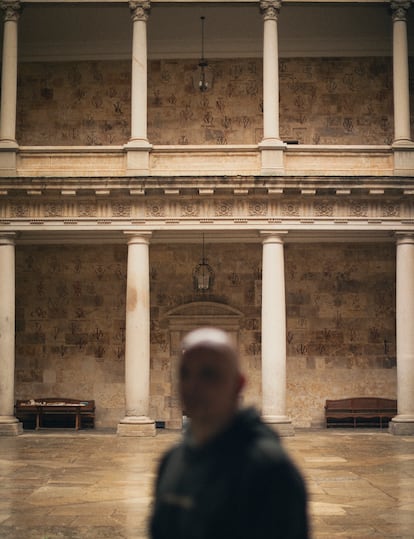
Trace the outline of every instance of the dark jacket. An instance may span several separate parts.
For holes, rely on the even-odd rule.
[[[185,436],[183,442],[169,451],[161,461],[156,484],[154,508],[150,523],[151,539],[308,539],[308,529],[305,486],[301,476],[281,446],[277,434],[262,422],[254,409],[239,411],[229,428],[201,447],[192,446],[189,435]]]

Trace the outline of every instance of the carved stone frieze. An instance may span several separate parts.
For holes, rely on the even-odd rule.
[[[220,201],[215,201],[215,216],[220,217],[225,217],[232,216],[233,214],[233,201],[231,200],[218,200]]]
[[[153,200],[155,201],[147,202],[146,207],[146,215],[149,217],[165,217],[166,215],[166,203],[162,200]]]
[[[97,225],[115,224],[118,220],[129,221],[133,224],[148,224],[153,220],[162,220],[171,228],[179,227],[182,218],[201,224],[211,223],[230,218],[236,223],[256,226],[261,221],[265,223],[283,223],[284,219],[305,219],[332,218],[337,220],[356,219],[378,219],[401,220],[405,223],[413,221],[414,205],[411,197],[386,197],[382,194],[361,199],[349,197],[327,196],[302,196],[295,199],[281,195],[273,198],[255,193],[251,198],[235,199],[218,196],[183,198],[181,194],[166,197],[154,196],[126,197],[128,196],[105,197],[94,199],[90,198],[64,197],[42,195],[0,199],[0,224],[4,230],[13,229],[13,221],[26,220],[30,225],[45,226],[53,220],[72,226],[82,225],[82,221],[95,219]]]
[[[263,216],[267,215],[268,209],[268,202],[265,200],[253,200],[249,202],[248,207],[248,211],[250,216]]]
[[[350,204],[349,212],[352,217],[364,217],[368,216],[368,206],[367,202],[363,201],[352,201]]]
[[[87,202],[80,202],[78,206],[78,216],[81,217],[95,217],[97,214],[97,207],[95,202],[94,201],[91,201]]]
[[[181,201],[181,216],[186,217],[196,217],[199,215],[200,211],[199,203],[196,201],[191,201]]]
[[[382,215],[385,217],[399,217],[400,215],[400,207],[399,203],[396,203],[388,201],[382,204]]]
[[[44,209],[44,216],[47,217],[60,217],[64,216],[63,205],[58,202],[53,202],[45,204]]]
[[[131,205],[128,203],[118,202],[116,202],[112,204],[112,215],[115,217],[130,217],[131,213]]]
[[[13,217],[17,218],[22,217],[28,217],[30,214],[30,208],[28,204],[24,203],[18,203],[20,202],[11,204],[10,211],[10,216]]]
[[[329,217],[333,216],[334,212],[334,207],[333,203],[327,200],[321,200],[323,201],[318,201],[314,203],[314,212],[315,216],[325,217]]]
[[[282,215],[284,216],[291,217],[295,217],[300,215],[300,208],[298,203],[292,202],[287,202],[282,204]]]

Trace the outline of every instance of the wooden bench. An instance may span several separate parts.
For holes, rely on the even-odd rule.
[[[325,411],[326,427],[335,426],[345,426],[350,425],[354,427],[361,426],[378,426],[381,428],[387,425],[390,420],[397,414],[397,401],[393,399],[374,397],[357,397],[355,398],[348,398],[333,400],[326,400]]]
[[[44,419],[48,416],[57,419],[66,419],[70,417],[74,419],[73,424],[74,428],[78,430],[83,427],[94,427],[95,411],[95,400],[82,400],[67,398],[37,398],[39,399],[21,400],[17,400],[15,406],[15,414],[17,418],[25,424],[30,421],[34,422],[35,428],[38,429],[43,427],[45,423]]]

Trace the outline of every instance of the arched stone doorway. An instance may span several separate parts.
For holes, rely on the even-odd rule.
[[[221,303],[206,301],[199,301],[182,305],[173,309],[167,313],[169,331],[170,347],[171,399],[170,418],[166,423],[167,428],[182,429],[183,414],[178,392],[178,362],[180,351],[180,344],[185,334],[194,329],[199,327],[212,326],[220,328],[232,335],[237,345],[239,341],[240,323],[243,313],[232,307]]]

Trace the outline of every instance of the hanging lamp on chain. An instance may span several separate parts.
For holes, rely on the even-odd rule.
[[[198,291],[204,292],[208,290],[212,287],[214,280],[214,273],[205,256],[205,239],[203,233],[202,252],[202,258],[200,263],[194,268],[193,275],[193,279],[194,289]]]

